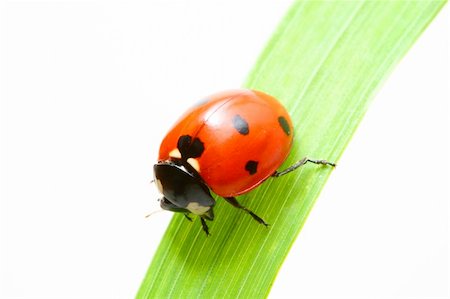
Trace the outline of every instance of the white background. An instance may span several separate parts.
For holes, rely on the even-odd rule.
[[[240,86],[277,23],[289,5],[290,1],[228,1],[212,4],[206,1],[11,1],[0,5],[1,45],[1,123],[0,298],[133,298],[170,218],[171,213],[158,213],[145,220],[144,215],[158,208],[156,189],[149,184],[159,144],[167,129],[185,108],[201,97],[220,90]],[[449,184],[449,15],[447,4],[384,85],[330,179],[284,265],[272,290],[271,298],[448,298]]]

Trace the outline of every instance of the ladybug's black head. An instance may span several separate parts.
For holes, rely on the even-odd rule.
[[[159,190],[163,196],[161,200],[161,208],[175,212],[192,213],[206,219],[211,220],[214,218],[213,209],[215,202],[210,193],[209,189],[201,180],[190,173],[182,166],[170,161],[163,161],[154,165],[154,169],[155,181]]]

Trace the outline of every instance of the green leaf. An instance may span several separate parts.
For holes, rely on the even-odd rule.
[[[379,86],[445,3],[445,1],[345,1],[295,2],[280,24],[249,76],[245,87],[262,90],[277,97],[289,110],[295,125],[295,143],[285,167],[305,156],[333,161],[338,160],[365,113],[374,94]],[[245,213],[234,208],[219,198],[215,209],[216,219],[209,224],[212,236],[206,237],[197,218],[192,224],[181,215],[175,215],[155,255],[136,298],[266,298],[281,266],[332,169],[315,165],[306,165],[293,173],[277,179],[270,179],[260,187],[238,199],[272,225],[268,228],[260,225]]]

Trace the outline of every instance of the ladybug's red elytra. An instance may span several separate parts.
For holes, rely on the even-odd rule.
[[[305,158],[279,173],[278,169],[288,156],[292,145],[294,132],[291,119],[285,108],[273,97],[260,91],[244,89],[226,91],[209,96],[199,104],[188,110],[176,123],[162,141],[159,152],[158,163],[154,165],[155,182],[163,196],[160,202],[162,209],[183,213],[190,220],[189,213],[200,216],[203,229],[208,236],[210,234],[205,220],[214,220],[213,208],[216,202],[211,195],[210,190],[234,206],[244,210],[260,223],[267,226],[264,220],[238,202],[235,197],[248,192],[261,184],[270,177],[278,177],[294,170],[308,162],[326,165],[335,166],[335,164],[324,160],[313,160]]]

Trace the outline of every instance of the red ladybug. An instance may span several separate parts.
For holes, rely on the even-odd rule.
[[[267,226],[264,220],[239,203],[234,197],[248,192],[261,184],[269,177],[279,177],[309,162],[334,166],[334,164],[323,160],[313,160],[305,158],[283,171],[276,171],[289,155],[293,140],[293,128],[291,119],[285,108],[273,97],[260,91],[241,89],[227,91],[212,95],[186,112],[171,129],[161,143],[158,161],[154,166],[155,181],[163,197],[160,202],[163,209],[171,211],[184,213],[190,221],[189,213],[200,216],[203,229],[208,236],[209,232],[205,220],[214,220],[213,208],[216,203],[210,193],[210,189],[234,206],[244,210],[260,223]]]

